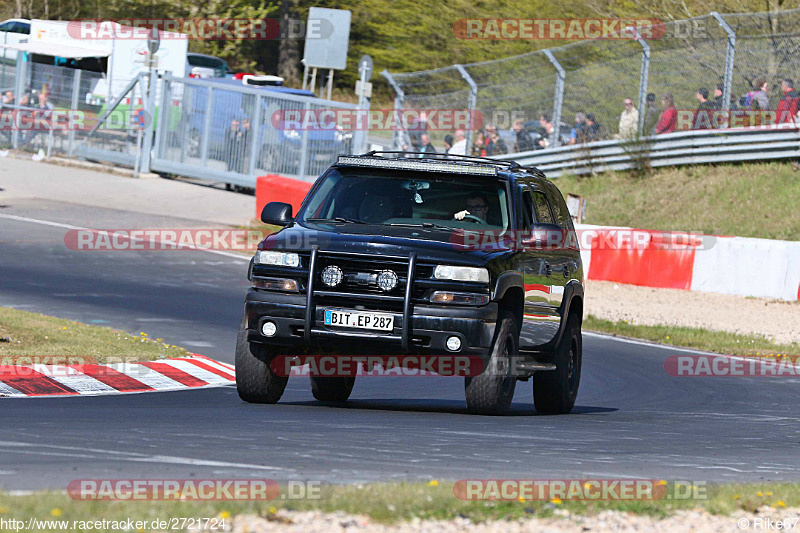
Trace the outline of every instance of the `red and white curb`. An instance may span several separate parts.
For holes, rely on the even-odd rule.
[[[0,397],[23,397],[97,395],[182,390],[195,388],[227,386],[235,382],[235,366],[193,353],[191,356],[138,363],[50,365],[38,364],[20,366],[14,365],[0,366]]]

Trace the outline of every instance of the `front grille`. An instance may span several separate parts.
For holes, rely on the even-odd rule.
[[[320,251],[317,258],[315,281],[315,291],[334,292],[350,296],[356,299],[361,295],[371,295],[370,304],[382,308],[387,304],[395,303],[397,308],[402,308],[402,299],[404,295],[407,281],[408,258],[378,256],[370,257],[352,254],[332,254]],[[325,268],[332,265],[338,267],[342,273],[342,281],[334,287],[329,287],[322,282],[322,273]],[[390,291],[382,291],[377,284],[377,278],[380,273],[387,270],[394,272],[397,277],[397,285]],[[416,264],[416,280],[430,278],[434,267],[430,265]],[[412,300],[419,300],[423,298],[425,293],[425,288],[413,286]],[[382,297],[378,302],[373,297]]]

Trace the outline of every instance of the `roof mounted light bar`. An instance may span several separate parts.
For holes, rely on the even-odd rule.
[[[468,175],[497,176],[497,167],[492,165],[478,164],[463,162],[436,160],[420,160],[416,161],[408,159],[391,159],[369,155],[367,156],[338,156],[337,165],[341,166],[364,167],[390,169],[411,170]]]

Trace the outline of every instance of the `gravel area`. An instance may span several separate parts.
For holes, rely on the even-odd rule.
[[[659,289],[601,281],[586,281],[586,313],[598,318],[615,321],[627,320],[633,324],[650,325],[671,325],[689,327],[697,327],[743,334],[763,334],[775,342],[783,343],[800,342],[800,302],[792,302],[670,289]]]
[[[776,528],[775,521],[790,519],[788,530],[800,514],[800,509],[774,509],[764,506],[757,515],[739,511],[730,516],[712,515],[703,510],[681,511],[664,518],[659,518],[616,511],[607,511],[594,515],[580,515],[570,516],[566,511],[556,510],[560,517],[550,518],[531,518],[523,520],[474,523],[467,519],[458,518],[446,521],[416,519],[402,524],[386,525],[372,522],[368,517],[349,515],[341,512],[325,513],[314,511],[295,512],[282,510],[264,517],[249,515],[241,515],[232,518],[226,530],[235,533],[297,532],[308,533],[350,532],[389,533],[424,532],[492,532],[502,533],[529,532],[554,533],[558,532],[583,533],[588,531],[601,533],[642,532],[708,533],[772,529]],[[767,519],[772,520],[772,528],[767,526]]]

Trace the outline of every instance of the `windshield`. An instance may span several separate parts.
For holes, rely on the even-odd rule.
[[[302,222],[336,221],[380,225],[403,225],[471,229],[507,229],[509,225],[509,214],[505,182],[495,178],[411,172],[351,169],[333,169],[322,178],[302,215]]]

